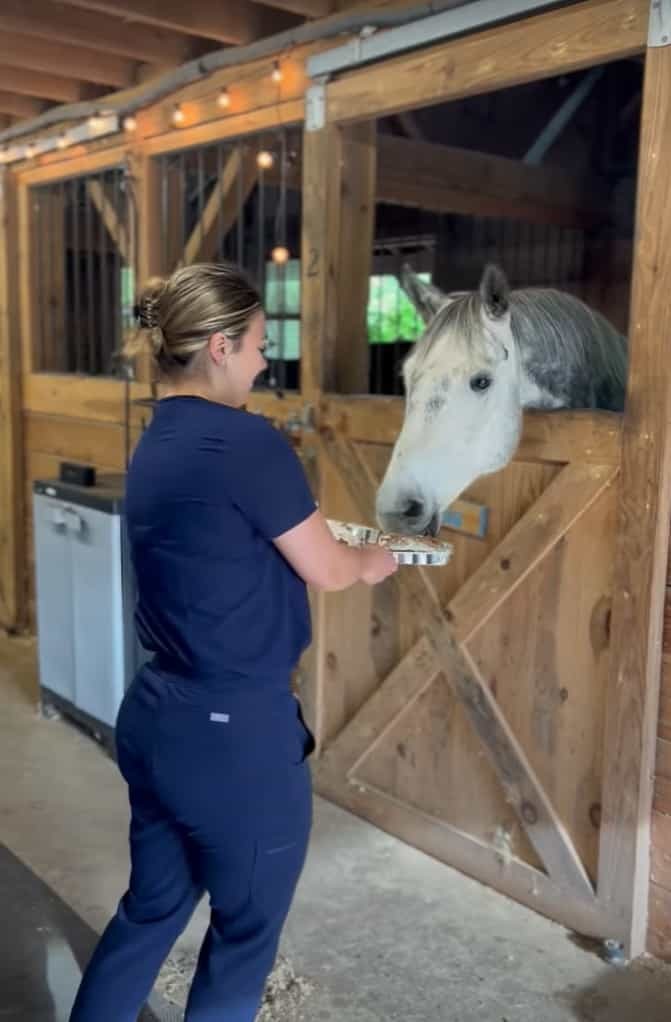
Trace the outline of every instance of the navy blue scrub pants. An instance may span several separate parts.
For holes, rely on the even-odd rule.
[[[72,1022],[135,1022],[168,953],[206,891],[210,897],[211,915],[184,1017],[190,1022],[253,1022],[277,951],[280,936],[304,862],[312,819],[311,779],[306,759],[314,743],[286,681],[267,682],[252,693],[179,681],[146,666],[128,691],[117,722],[118,763],[130,790],[131,881],[86,970],[70,1018]]]

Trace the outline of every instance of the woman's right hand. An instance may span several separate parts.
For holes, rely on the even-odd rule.
[[[341,591],[358,582],[375,585],[396,571],[398,566],[391,553],[384,548],[375,546],[350,547],[337,541],[320,512],[317,510],[303,522],[274,540],[275,545],[301,578],[313,588],[324,591]]]
[[[391,553],[383,547],[378,546],[362,547],[362,558],[361,581],[371,586],[379,583],[396,572],[398,568],[398,564]]]

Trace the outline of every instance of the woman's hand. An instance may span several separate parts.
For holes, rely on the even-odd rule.
[[[375,546],[369,546],[361,549],[363,567],[361,573],[361,581],[369,585],[376,585],[394,573],[399,568],[392,554],[385,547]]]
[[[275,545],[301,578],[311,587],[325,591],[338,591],[343,590],[360,581],[370,585],[376,585],[397,570],[397,564],[389,551],[379,547],[350,547],[336,540],[322,514],[317,510],[304,521],[274,540]]]

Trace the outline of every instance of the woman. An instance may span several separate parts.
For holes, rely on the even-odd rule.
[[[305,857],[311,823],[311,788],[307,757],[315,746],[290,688],[290,674],[311,637],[306,583],[322,590],[343,590],[358,581],[376,585],[397,568],[392,556],[381,548],[352,549],[336,542],[313,500],[299,461],[287,441],[261,417],[242,410],[255,379],[264,368],[265,319],[258,294],[237,269],[226,265],[191,265],[148,285],[139,302],[140,336],[149,342],[165,384],[151,423],[139,442],[127,478],[126,517],[138,589],[136,617],[141,642],[154,656],[140,671],[126,695],[117,722],[118,763],[130,790],[131,881],[86,970],[71,1015],[71,1022],[135,1022],[163,962],[204,892],[210,894],[211,916],[186,1009],[187,1022],[253,1022]]]

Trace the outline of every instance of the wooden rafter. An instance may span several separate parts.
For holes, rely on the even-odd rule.
[[[147,24],[228,44],[247,44],[258,38],[289,27],[297,22],[296,18],[280,11],[272,12],[246,0],[236,0],[235,4],[223,3],[218,0],[206,0],[190,5],[180,0],[63,0],[67,5],[116,16],[125,20]]]
[[[38,115],[44,108],[44,104],[38,100],[2,91],[0,94],[0,112],[9,115],[21,118],[29,118]]]
[[[255,3],[262,3],[268,6],[287,12],[313,19],[324,17],[335,12],[338,8],[338,4],[333,0],[251,0]]]
[[[184,249],[182,262],[187,265],[194,262],[213,258],[218,240],[226,236],[235,222],[240,212],[239,205],[246,200],[253,188],[258,176],[255,154],[251,151],[238,146],[231,152],[213,189],[205,205],[200,220],[194,227]]]
[[[135,74],[133,63],[121,57],[87,48],[10,32],[1,32],[0,37],[0,63],[14,67],[25,68],[115,87],[127,86],[133,83]]]
[[[88,98],[89,87],[76,79],[17,67],[1,66],[0,71],[0,90],[20,95],[44,99],[60,103],[72,103]]]
[[[0,10],[0,29],[85,47],[137,60],[165,64],[180,64],[192,55],[192,42],[183,35],[163,29],[138,24],[130,25],[118,18],[94,11],[64,7],[61,3],[55,4],[48,0],[30,0],[29,5],[22,0],[3,0]]]
[[[465,149],[396,137],[382,134],[378,136],[378,198],[382,201],[444,213],[515,218],[545,224],[554,223],[568,226],[593,223],[604,219],[608,211],[604,197],[606,189],[595,182],[585,182],[553,166],[528,166],[520,161]]]

